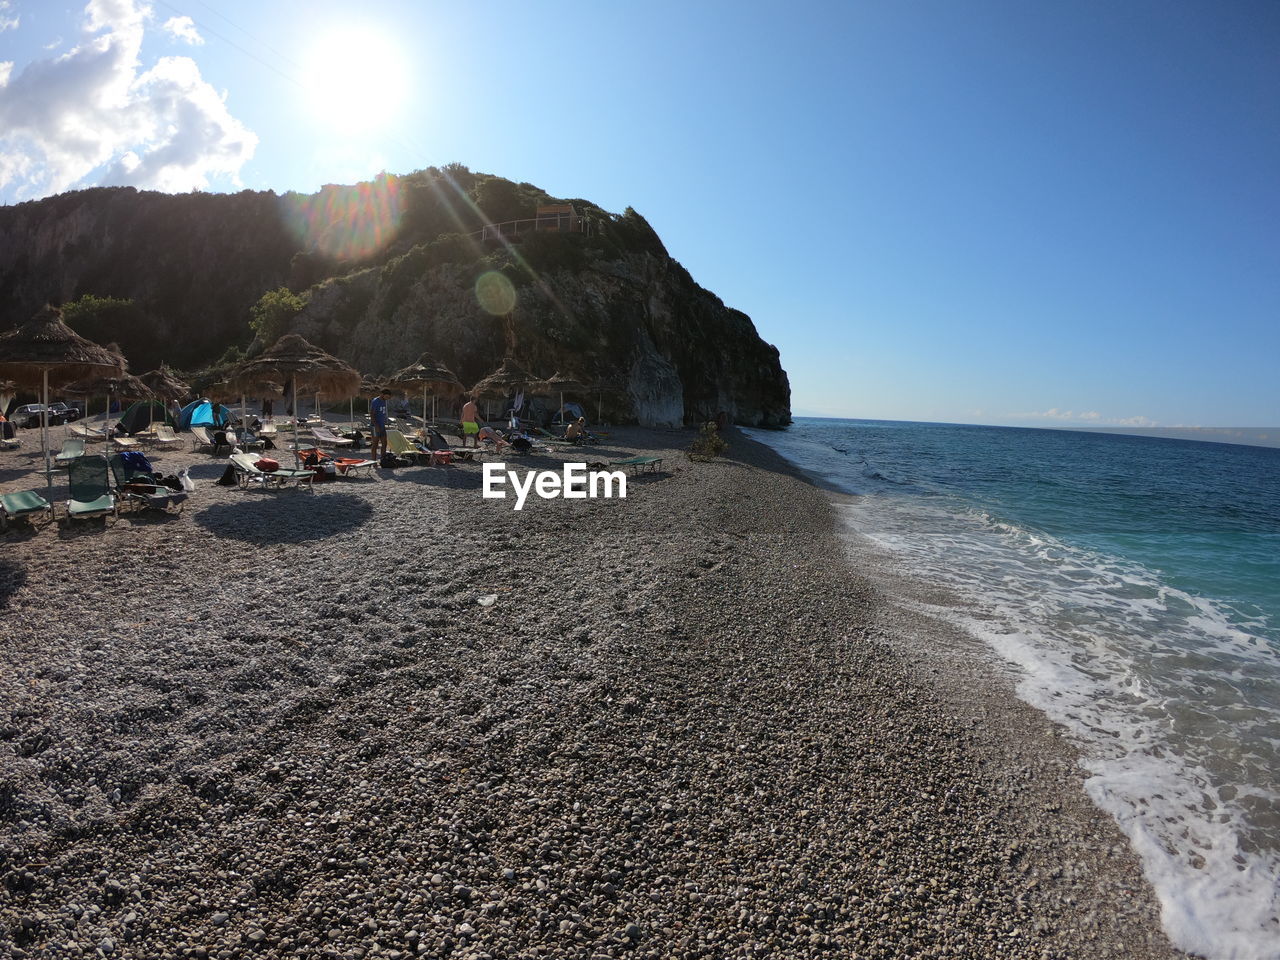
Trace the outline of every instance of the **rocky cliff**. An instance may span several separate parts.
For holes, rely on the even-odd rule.
[[[83,333],[119,343],[137,371],[164,360],[188,370],[255,352],[280,333],[297,332],[375,377],[408,364],[426,350],[443,360],[467,383],[477,382],[509,355],[539,377],[559,372],[605,386],[585,400],[604,403],[606,417],[652,424],[694,422],[724,411],[741,424],[775,426],[789,422],[789,386],[776,349],[760,340],[750,319],[696,284],[638,213],[610,214],[583,200],[555,201],[537,188],[451,166],[349,187],[327,187],[313,195],[254,193],[172,196],[120,188],[83,191],[0,209],[0,326],[22,322],[46,301],[69,302],[87,295],[131,300],[132,308]],[[575,209],[574,230],[534,230],[538,204],[567,203]],[[281,288],[292,290],[289,308],[251,326],[252,310],[264,293]],[[483,235],[485,224],[524,222],[501,237]]]

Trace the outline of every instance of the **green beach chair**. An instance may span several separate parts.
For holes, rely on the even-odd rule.
[[[153,476],[131,469],[117,453],[110,458],[110,465],[117,492],[123,501],[145,510],[154,510],[174,514],[181,513],[188,494],[160,484],[156,484]]]
[[[86,451],[85,440],[74,437],[69,437],[64,442],[61,450],[55,457],[56,464],[60,467],[68,467],[72,461],[84,455]]]
[[[107,457],[87,454],[72,461],[69,467],[70,497],[67,504],[67,520],[103,517],[111,522],[118,518],[116,501],[111,482]]]
[[[257,455],[242,454],[232,454],[230,459],[241,488],[246,490],[251,483],[260,482],[265,489],[278,490],[292,482],[296,487],[305,482],[310,489],[314,490],[313,482],[315,478],[314,470],[296,470],[282,466],[274,471],[264,471],[256,466]]]
[[[633,474],[638,475],[645,472],[656,473],[663,462],[663,457],[643,457],[639,456],[610,462],[610,466],[617,467],[626,467],[632,470]]]
[[[24,521],[30,523],[33,528],[46,524],[53,519],[53,505],[36,491],[25,491],[0,496],[0,518],[5,529],[14,522]]]

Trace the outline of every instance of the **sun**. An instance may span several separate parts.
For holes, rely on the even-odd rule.
[[[304,62],[303,78],[309,111],[323,122],[345,132],[369,132],[387,126],[397,115],[407,93],[409,70],[403,50],[391,35],[372,26],[354,25],[334,29],[316,38],[309,47]]]

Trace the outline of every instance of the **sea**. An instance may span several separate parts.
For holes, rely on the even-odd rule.
[[[958,601],[930,609],[974,634],[1016,676],[1019,695],[1061,726],[1079,748],[1090,798],[1114,818],[1139,855],[1161,905],[1164,928],[1177,947],[1216,960],[1280,959],[1280,449],[1094,432],[867,420],[799,419],[784,431],[746,431],[824,484],[855,497],[835,499],[845,524],[891,556],[902,571],[941,587]]]

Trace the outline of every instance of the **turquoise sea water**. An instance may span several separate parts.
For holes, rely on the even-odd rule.
[[[748,431],[805,470],[858,499],[840,509],[849,525],[899,558],[910,572],[952,589],[965,603],[937,612],[965,626],[1020,672],[1020,694],[1066,728],[1081,747],[1089,794],[1116,819],[1138,852],[1162,905],[1164,926],[1177,946],[1214,958],[1280,958],[1280,449],[1080,432],[879,421],[800,419],[785,432]]]

